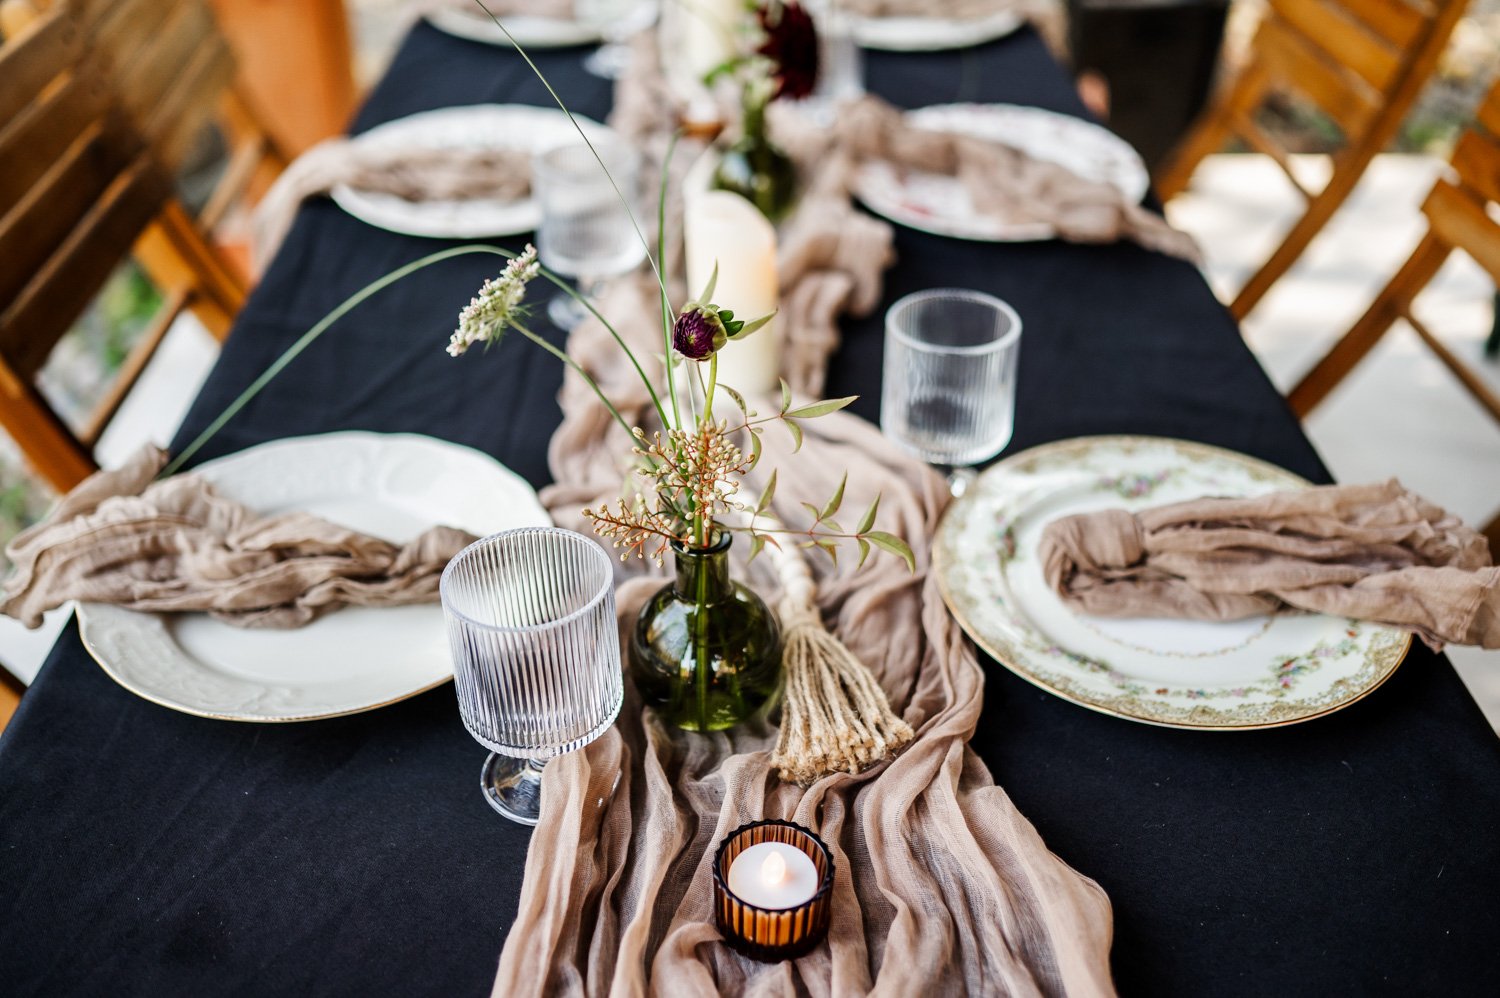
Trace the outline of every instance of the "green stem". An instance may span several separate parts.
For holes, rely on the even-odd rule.
[[[713,405],[717,382],[717,374],[718,356],[717,352],[711,356],[709,364],[709,377],[708,384],[705,394],[705,405],[704,418],[711,424],[713,420]]]
[[[368,284],[347,298],[304,334],[260,375],[179,454],[164,468],[158,477],[165,478],[179,471],[185,463],[284,368],[334,323],[374,294],[411,274],[439,262],[465,255],[488,253],[511,257],[516,255],[488,245],[472,244],[436,252],[399,268]]]
[[[661,289],[661,314],[663,330],[663,355],[667,381],[667,387],[671,402],[674,420],[672,427],[681,428],[680,414],[675,388],[672,335],[674,318],[669,298],[664,285]],[[679,129],[671,137],[663,163],[658,202],[658,218],[657,251],[658,258],[665,262],[664,247],[666,220],[666,205],[669,176],[669,168],[682,133]]]
[[[708,702],[710,659],[708,644],[708,578],[711,573],[707,564],[699,564],[695,619],[694,623],[695,635],[695,671],[698,689],[699,730],[706,733],[709,729]]]
[[[650,242],[645,238],[628,200],[620,190],[600,155],[569,109],[523,47],[494,13],[489,10],[481,0],[473,0],[504,34],[548,92],[600,165],[626,212],[636,236],[646,252],[647,259],[663,296],[669,296],[663,276],[656,260],[652,258]]]

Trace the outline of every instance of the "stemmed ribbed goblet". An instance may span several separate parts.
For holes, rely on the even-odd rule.
[[[491,535],[463,549],[446,567],[439,584],[455,669],[455,687],[462,720],[472,736],[492,751],[482,770],[481,787],[490,805],[518,823],[537,824],[543,764],[550,758],[581,748],[596,739],[615,721],[623,699],[623,683],[611,559],[596,542],[580,534],[558,528],[522,528]]]
[[[929,463],[949,468],[948,484],[954,496],[962,495],[976,475],[972,466],[996,456],[1010,441],[1013,429],[1017,364],[1022,326],[1015,309],[999,299],[982,292],[958,289],[936,289],[907,295],[887,311],[880,426],[885,434]]]

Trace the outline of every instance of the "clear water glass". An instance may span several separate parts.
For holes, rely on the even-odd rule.
[[[481,786],[487,800],[500,814],[527,825],[538,823],[542,767],[547,760],[590,744],[614,723],[623,700],[623,672],[619,645],[612,560],[593,539],[560,528],[522,528],[489,536],[463,549],[442,572],[440,589],[455,670],[455,688],[463,723],[475,739],[492,751],[482,770]]]
[[[652,26],[659,15],[659,0],[574,0],[575,16],[585,23],[597,26],[606,43],[584,60],[584,69],[592,75],[611,80],[622,78],[628,69],[633,55],[627,40],[636,33]]]
[[[1007,446],[1012,436],[1017,368],[1022,322],[1012,306],[991,295],[964,289],[935,289],[907,295],[887,311],[881,411],[881,430],[895,442],[932,464],[948,467],[950,489],[959,496],[975,476],[972,466],[992,458]]]
[[[800,107],[815,119],[831,127],[836,120],[839,106],[860,98],[865,93],[862,51],[858,46],[855,33],[855,18],[841,7],[837,0],[821,0],[807,4],[818,34],[819,48],[819,70],[813,93],[800,102]]]
[[[595,294],[601,281],[631,272],[644,260],[646,251],[631,220],[639,187],[640,154],[617,136],[604,135],[592,140],[593,148],[582,141],[570,142],[538,153],[533,164],[533,193],[542,214],[536,242],[541,261],[556,273],[573,278],[584,296]],[[571,296],[559,293],[549,304],[549,318],[562,329],[571,330],[587,317],[587,310]]]

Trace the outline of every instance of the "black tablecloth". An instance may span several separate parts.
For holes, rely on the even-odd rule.
[[[515,908],[529,831],[493,814],[477,791],[483,751],[462,729],[449,686],[372,713],[307,724],[251,725],[204,720],[157,707],[116,687],[90,659],[69,627],[0,742],[0,992],[7,994],[485,994]],[[1131,994],[1500,993],[1500,746],[1446,660],[1418,648],[1384,688],[1326,720],[1261,733],[1205,734],[1155,728],[1091,713],[1039,691],[992,662],[975,749],[1057,854],[1101,883],[1115,904],[1114,972],[1121,990]],[[919,287],[956,285],[990,289],[1013,303],[1026,320],[1014,449],[1079,434],[1130,432],[1186,437],[1234,448],[1327,481],[1318,457],[1195,270],[1131,246],[973,245],[900,230],[886,301]],[[448,262],[382,294],[313,346],[217,437],[203,458],[281,436],[349,429],[427,432],[488,451],[540,486],[562,372],[553,359],[519,339],[460,363],[442,352],[456,312],[494,265],[492,257]],[[243,314],[178,441],[185,441],[324,311],[369,280],[434,248],[434,243],[373,230],[322,201],[308,206]],[[1083,114],[1064,76],[1031,32],[961,54],[870,56],[870,89],[906,105],[962,100],[1009,100]],[[360,117],[359,127],[436,106],[495,101],[545,103],[545,93],[513,56],[417,27]],[[881,348],[880,311],[850,327],[830,372],[830,394],[863,393],[858,412],[876,416]],[[576,110],[598,118],[607,113],[608,86],[579,72],[574,51],[546,53],[538,60]]]

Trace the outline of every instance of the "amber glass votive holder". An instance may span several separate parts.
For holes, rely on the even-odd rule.
[[[789,821],[766,819],[741,826],[723,839],[713,859],[716,926],[727,944],[741,954],[762,962],[776,962],[806,955],[824,940],[829,926],[831,896],[835,870],[833,856],[826,844],[813,831]],[[766,842],[784,843],[808,855],[818,875],[818,887],[810,899],[788,908],[762,908],[741,899],[729,891],[729,871],[736,858],[749,847]]]

